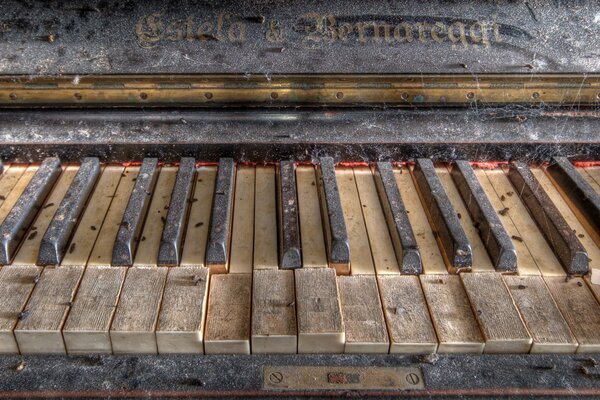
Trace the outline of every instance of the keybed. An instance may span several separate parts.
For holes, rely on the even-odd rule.
[[[104,165],[92,157],[79,164],[62,165],[57,158],[30,165],[6,163],[0,177],[0,231],[2,239],[0,278],[0,334],[4,339],[0,352],[83,354],[92,353],[312,353],[330,352],[473,353],[566,353],[600,351],[600,288],[592,283],[600,272],[600,238],[597,217],[600,206],[600,167],[579,167],[560,157],[545,167],[514,163],[483,168],[465,161],[439,165],[422,158],[415,164],[375,163],[369,166],[337,165],[325,156],[314,165],[295,164],[292,159],[265,166],[239,164],[229,158],[211,166],[189,157],[170,165],[146,158],[140,166]]]

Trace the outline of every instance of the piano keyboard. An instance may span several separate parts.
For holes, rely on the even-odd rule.
[[[94,157],[76,165],[49,158],[38,164],[5,164],[0,179],[0,353],[115,353],[433,353],[567,353],[600,351],[600,286],[592,283],[600,272],[600,166],[577,166],[560,157],[547,166],[531,166],[521,163],[474,165],[465,161],[441,165],[422,158],[413,164],[381,162],[370,165],[337,165],[326,156],[313,165],[297,165],[287,160],[275,165],[242,165],[224,157],[215,165],[184,157],[177,165],[161,164],[157,159],[145,159],[139,164],[102,164]]]

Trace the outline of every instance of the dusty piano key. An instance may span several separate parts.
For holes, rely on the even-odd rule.
[[[459,160],[452,164],[451,175],[466,206],[469,213],[477,227],[480,236],[492,260],[497,271],[502,272],[517,272],[517,254],[511,239],[501,223],[496,211],[493,207],[478,180],[469,162],[463,160]]]
[[[221,158],[218,165],[217,178],[211,216],[210,231],[207,247],[206,262],[206,266],[210,268],[211,272],[222,273],[227,272],[230,246],[229,241],[232,223],[232,211],[235,182],[235,165],[233,159],[229,158]]]
[[[577,208],[578,212],[582,214],[598,235],[600,235],[600,193],[596,191],[576,169],[566,157],[556,157],[548,167],[547,171],[555,182],[559,185],[563,193],[567,195],[570,200]]]
[[[207,268],[191,266],[181,266],[177,268],[170,268],[168,273],[162,298],[156,334],[157,346],[159,354],[178,353],[204,353],[204,329],[210,276]]]
[[[65,354],[66,350],[61,332],[68,314],[80,280],[84,270],[83,266],[54,266],[44,268],[34,289],[21,315],[20,320],[15,328],[15,335],[21,354],[50,354],[54,353]]]
[[[321,204],[326,237],[326,242],[328,250],[328,259],[330,267],[334,267],[339,274],[350,274],[350,245],[345,223],[339,191],[337,183],[333,158],[323,156],[320,160],[320,168],[317,169],[319,176],[318,182],[321,195]]]
[[[593,293],[597,293],[597,285],[590,285],[592,288],[591,292],[583,278],[576,278],[566,279],[563,277],[544,277],[547,287],[555,301],[565,320],[569,326],[579,345],[576,352],[579,353],[600,353],[600,307]]]
[[[298,166],[296,172],[301,239],[302,259],[303,267],[307,268],[327,266],[327,259],[324,235],[322,225],[321,208],[319,202],[319,196],[316,181],[315,171],[313,166]]]
[[[228,268],[228,273],[251,273],[253,268],[254,234],[255,170],[254,166],[243,165],[237,168],[235,183],[234,200],[230,244],[230,250]]]
[[[253,269],[276,269],[279,267],[278,252],[278,219],[276,166],[257,166],[255,176],[254,222],[254,241],[253,264]]]
[[[518,194],[527,208],[567,273],[572,274],[585,274],[589,269],[588,254],[556,207],[541,186],[526,164],[519,162],[511,163],[508,175]]]
[[[484,353],[528,353],[533,341],[522,320],[509,291],[504,282],[501,275],[493,272],[473,273],[459,274],[464,286],[485,341]]]
[[[132,266],[133,260],[146,213],[151,201],[151,194],[158,175],[157,165],[159,161],[155,158],[146,158],[143,161],[126,209],[113,247],[112,264],[120,266]]]
[[[193,188],[195,167],[195,159],[187,157],[181,159],[174,188],[172,193],[165,225],[162,234],[158,257],[158,265],[174,266],[179,265],[181,254],[181,249],[182,239],[184,234],[185,224],[189,208],[189,199]]]
[[[389,338],[381,303],[376,277],[372,275],[355,275],[351,276],[341,276],[337,278],[340,295],[341,308],[345,327],[345,353],[388,353],[390,347]]]
[[[74,179],[65,196],[62,200],[41,242],[37,261],[38,265],[59,265],[64,255],[65,250],[74,228],[100,173],[100,163],[98,158],[86,158],[81,165]]]
[[[48,158],[42,163],[25,189],[0,226],[0,236],[2,243],[0,250],[0,264],[8,264],[12,260],[15,251],[27,229],[37,213],[43,202],[61,173],[60,159],[56,158]]]
[[[471,246],[454,209],[435,170],[433,163],[430,159],[418,159],[413,170],[414,177],[423,200],[424,205],[428,212],[431,219],[430,221],[434,227],[446,257],[452,269],[456,272],[470,269],[472,265],[472,253]]]
[[[302,264],[301,254],[297,191],[296,187],[295,166],[293,161],[283,161],[279,163],[278,174],[278,183],[279,215],[280,227],[279,232],[280,266],[283,269],[291,269],[300,268]]]
[[[110,337],[114,354],[126,354],[130,353],[143,354],[157,354],[156,329],[159,311],[167,274],[169,268],[147,267],[134,266],[128,269],[119,300],[110,329]]]
[[[542,277],[534,276],[503,276],[504,280],[533,339],[531,353],[574,353],[577,348],[578,344],[547,288]]]
[[[230,273],[228,274],[216,274],[211,277],[204,346],[205,354],[250,354],[251,308],[252,274],[242,273]]]
[[[382,206],[385,214],[396,255],[400,268],[401,274],[419,274],[423,272],[421,257],[415,236],[395,178],[392,164],[389,162],[377,162],[376,179],[377,188]]]
[[[252,353],[297,353],[297,325],[294,280],[294,272],[290,270],[265,269],[253,271],[251,341]]]

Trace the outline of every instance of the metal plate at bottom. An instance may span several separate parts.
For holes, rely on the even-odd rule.
[[[342,390],[351,389],[370,390],[383,389],[402,390],[421,389],[425,387],[421,370],[417,368],[387,367],[375,367],[303,366],[264,366],[263,371],[263,388],[269,390]]]

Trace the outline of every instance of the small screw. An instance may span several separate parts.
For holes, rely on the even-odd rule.
[[[142,100],[146,100],[148,97],[147,93],[143,92],[141,93],[139,94],[141,95],[139,95]]]
[[[409,98],[409,94],[406,92],[405,92],[401,94],[401,98],[404,100],[407,100]]]
[[[278,93],[274,92],[272,92],[270,96],[272,99],[277,99],[278,97]]]
[[[17,95],[14,93],[10,93],[9,97],[11,100],[15,100],[17,99]]]
[[[82,99],[82,95],[79,93],[75,93],[74,96],[76,100],[80,100]]]
[[[540,94],[537,92],[535,92],[532,94],[532,98],[536,99],[540,97]]]
[[[213,95],[211,92],[206,92],[204,95],[206,99],[212,99]]]
[[[270,374],[269,379],[272,383],[281,383],[283,379],[283,377],[282,373],[278,372],[274,372]]]
[[[337,92],[336,94],[336,98],[338,99],[342,99],[344,96],[343,92]]]
[[[406,375],[406,381],[410,384],[415,385],[419,383],[420,381],[420,380],[417,374],[413,373],[410,373]]]
[[[476,95],[472,92],[468,92],[466,96],[469,99],[473,99],[475,96]]]

